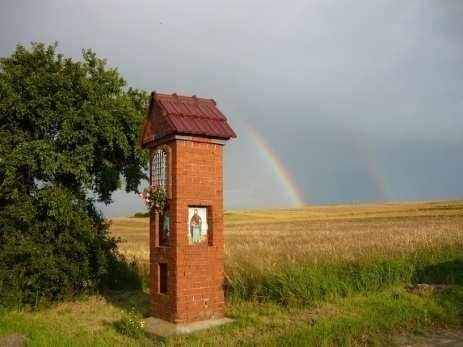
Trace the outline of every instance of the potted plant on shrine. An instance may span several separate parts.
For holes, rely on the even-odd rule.
[[[140,194],[140,196],[143,200],[146,206],[149,210],[153,210],[162,214],[166,206],[167,202],[167,195],[166,190],[162,187],[157,185],[155,186],[151,186],[144,189]]]

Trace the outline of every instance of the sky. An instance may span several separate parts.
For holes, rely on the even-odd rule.
[[[63,0],[1,0],[0,5],[0,57],[10,54],[18,43],[27,44],[32,41],[59,42],[58,51],[79,60],[82,48],[91,48],[124,76],[129,86],[145,90],[213,98],[239,136],[225,145],[224,200],[225,208],[279,207],[321,204],[463,198],[463,0],[317,0],[307,1],[221,0],[169,1]],[[112,205],[101,207],[106,216],[124,216],[145,209],[138,197],[120,190],[114,193]]]

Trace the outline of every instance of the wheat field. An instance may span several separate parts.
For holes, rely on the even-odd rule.
[[[398,203],[319,206],[309,206],[299,209],[273,209],[231,210],[225,212],[225,270],[228,275],[243,271],[263,271],[282,264],[293,263],[314,263],[390,257],[394,255],[405,255],[419,250],[449,245],[454,246],[463,246],[463,201],[433,201]],[[119,250],[128,258],[142,264],[147,264],[149,259],[148,238],[148,218],[113,218],[110,229],[114,236],[120,238]]]

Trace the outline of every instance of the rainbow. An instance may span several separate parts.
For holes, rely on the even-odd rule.
[[[295,181],[277,155],[273,151],[264,139],[254,128],[247,124],[247,128],[252,138],[257,145],[261,152],[263,156],[268,162],[276,175],[282,183],[288,193],[290,199],[293,204],[298,207],[301,207],[305,205],[305,202],[301,191]]]
[[[359,158],[362,158],[366,171],[371,183],[376,189],[376,200],[381,201],[389,201],[391,197],[390,187],[388,183],[387,177],[380,171],[378,163],[372,147],[368,142],[368,139],[364,136],[363,140],[358,136],[352,136],[352,146],[355,152]]]

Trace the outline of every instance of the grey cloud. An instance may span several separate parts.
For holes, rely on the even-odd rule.
[[[463,2],[456,0],[441,1],[423,0],[292,1],[290,5],[262,0],[221,2],[210,0],[184,1],[17,1],[7,0],[0,3],[0,55],[9,55],[17,42],[44,41],[59,41],[61,52],[78,58],[82,48],[92,48],[120,70],[130,84],[138,88],[214,97],[240,136],[226,146],[225,185],[225,203],[227,207],[282,206],[292,204],[285,188],[254,142],[247,128],[250,124],[264,137],[291,173],[310,203],[462,197],[463,105]],[[136,197],[117,192],[114,205],[104,208],[107,215],[126,214],[143,209]]]

